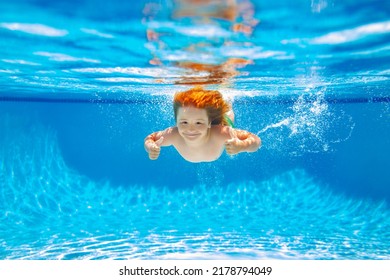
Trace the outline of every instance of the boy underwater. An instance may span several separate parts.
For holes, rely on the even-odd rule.
[[[209,162],[217,160],[222,155],[224,148],[229,155],[234,155],[243,152],[254,152],[258,150],[261,145],[261,139],[256,135],[247,131],[233,128],[234,115],[230,105],[224,100],[221,93],[215,90],[206,90],[201,87],[196,87],[186,91],[176,93],[173,100],[174,114],[176,122],[176,126],[167,128],[165,130],[152,133],[145,138],[144,146],[151,160],[155,160],[160,156],[161,147],[173,145],[180,155],[186,160],[190,162]]]

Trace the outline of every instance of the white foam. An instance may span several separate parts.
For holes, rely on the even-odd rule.
[[[43,36],[54,37],[62,37],[68,35],[68,31],[63,29],[57,29],[46,25],[34,23],[35,24],[23,23],[0,23],[0,27],[13,31],[18,31],[31,34]]]
[[[255,46],[254,47],[236,48],[238,47],[232,48],[223,47],[222,50],[218,49],[218,53],[222,51],[223,56],[234,57],[244,57],[250,59],[257,59],[274,58],[276,59],[281,58],[285,59],[292,58],[294,57],[292,55],[288,55],[286,52],[282,51],[269,50],[265,50],[261,47]]]
[[[110,34],[106,33],[103,33],[95,29],[81,28],[80,30],[85,33],[88,34],[93,35],[104,38],[108,38],[109,39],[114,38],[114,36]]]
[[[120,83],[154,83],[155,81],[150,79],[140,78],[122,77],[112,77],[108,78],[96,78],[96,80],[105,82]]]
[[[390,21],[384,21],[386,22],[381,22],[368,24],[360,26],[355,28],[338,31],[329,33],[319,37],[315,38],[310,41],[313,44],[341,44],[358,40],[370,35],[385,34],[390,32]]]
[[[0,73],[15,74],[21,73],[20,72],[20,70],[16,69],[15,70],[5,69],[0,69]]]
[[[77,61],[81,61],[91,63],[100,63],[100,61],[99,60],[82,57],[83,58],[76,57],[61,53],[54,53],[50,52],[38,51],[39,52],[34,52],[34,55],[42,56],[47,57],[51,60],[56,61],[64,62]]]
[[[390,45],[389,45],[387,46],[386,46],[378,48],[364,50],[356,52],[352,52],[351,55],[367,56],[371,56],[371,55],[380,53],[384,52],[385,54],[383,55],[387,55],[389,53],[387,53],[390,49]]]
[[[14,64],[26,65],[37,66],[42,64],[37,63],[24,60],[16,59],[3,59],[2,61],[7,63]]]
[[[137,76],[145,76],[157,78],[178,78],[182,77],[183,69],[175,67],[154,68],[154,67],[147,68],[135,67],[89,67],[85,68],[76,68],[71,70],[74,72],[87,73],[110,74],[123,74]],[[200,73],[193,73],[193,75],[187,74],[184,76],[189,77],[200,77],[204,74]]]
[[[195,26],[180,26],[176,27],[176,32],[182,34],[186,36],[195,37],[209,38],[222,37],[227,37],[231,36],[232,33],[218,26],[214,25],[199,25]]]

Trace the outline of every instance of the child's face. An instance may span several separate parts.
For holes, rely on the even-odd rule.
[[[200,109],[193,107],[179,107],[177,115],[177,125],[179,134],[186,140],[194,142],[201,140],[208,135],[208,129],[210,128],[210,124],[209,119],[207,113],[205,109]]]

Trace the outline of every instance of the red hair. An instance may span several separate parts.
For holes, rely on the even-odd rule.
[[[228,125],[224,117],[225,114],[230,110],[231,110],[231,106],[224,100],[222,95],[219,91],[213,90],[206,90],[199,86],[182,92],[179,92],[174,95],[174,107],[175,121],[177,118],[177,112],[179,107],[188,106],[192,106],[201,109],[205,109],[210,120],[213,125],[223,124],[224,125]]]

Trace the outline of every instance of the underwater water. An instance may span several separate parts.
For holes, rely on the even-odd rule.
[[[210,1],[205,6],[196,1],[66,1],[0,1],[0,207],[0,259],[382,259],[390,259],[390,137],[389,73],[390,65],[390,8],[386,1],[272,1]],[[163,148],[158,161],[150,161],[143,147],[145,135],[175,125],[171,99],[175,92],[187,89],[195,85],[217,89],[232,102],[236,117],[236,126],[260,135],[263,147],[257,152],[229,156],[224,153],[218,161],[194,164],[185,161],[171,147]]]

